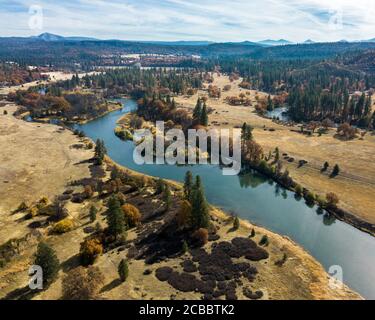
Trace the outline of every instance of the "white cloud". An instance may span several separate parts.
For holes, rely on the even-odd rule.
[[[302,41],[309,38],[319,41],[333,41],[345,38],[349,40],[373,38],[375,34],[375,0],[332,0],[328,2],[324,0],[222,0],[129,0],[125,1],[83,0],[54,1],[40,0],[0,0],[0,32],[1,36],[22,35],[30,35],[36,32],[28,28],[28,9],[30,5],[39,4],[44,8],[44,32],[51,32],[66,35],[78,35],[135,40],[176,40],[187,39],[225,41],[261,40],[267,38],[285,38],[294,41]],[[335,24],[342,20],[342,25]]]

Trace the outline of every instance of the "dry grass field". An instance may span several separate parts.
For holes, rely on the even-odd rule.
[[[23,85],[7,87],[0,87],[0,95],[6,95],[10,93],[10,92],[14,92],[18,90],[26,90],[29,88],[39,85],[51,83],[71,79],[74,74],[72,73],[57,71],[52,72],[42,73],[42,74],[49,76],[49,80],[39,81],[35,81],[23,84]],[[86,73],[82,73],[83,74],[79,74],[79,77],[83,77]],[[93,74],[95,73],[93,72],[88,73],[88,75]]]
[[[59,277],[47,290],[35,295],[32,299],[61,299],[62,278],[65,274],[79,265],[79,248],[82,241],[89,236],[88,227],[93,228],[98,222],[102,227],[106,226],[105,207],[102,199],[95,197],[82,203],[66,202],[65,206],[75,226],[74,230],[62,235],[49,234],[51,226],[32,228],[30,224],[39,221],[43,222],[46,217],[37,217],[26,221],[21,213],[12,213],[21,201],[34,202],[44,195],[51,199],[62,194],[68,187],[70,181],[91,177],[87,162],[92,156],[92,151],[72,147],[82,144],[78,137],[67,131],[61,131],[57,126],[45,124],[27,123],[14,118],[11,114],[16,108],[12,105],[7,105],[8,116],[0,115],[0,147],[2,151],[0,158],[0,181],[2,185],[0,192],[1,203],[0,210],[0,245],[10,239],[20,239],[28,234],[28,240],[18,245],[18,252],[0,271],[0,299],[15,293],[28,284],[28,268],[32,263],[38,240],[42,237],[54,248],[61,263]],[[242,221],[239,230],[231,231],[232,223],[224,213],[214,208],[212,212],[220,241],[229,241],[236,237],[248,238],[252,227],[257,231],[253,241],[258,242],[264,235],[268,236],[269,244],[266,248],[270,258],[252,263],[259,271],[253,283],[244,282],[243,285],[263,292],[263,299],[359,299],[360,297],[345,286],[335,289],[329,285],[329,278],[323,267],[301,248],[289,239]],[[159,199],[154,197],[152,188],[146,188],[141,191],[126,195],[128,202],[137,205],[146,221],[138,228],[128,231],[127,244],[123,249],[116,248],[106,251],[95,264],[105,276],[105,282],[97,298],[105,299],[201,299],[201,294],[194,292],[182,292],[175,289],[165,282],[160,282],[155,275],[155,270],[162,266],[170,266],[176,271],[181,270],[181,262],[190,257],[190,253],[177,257],[172,257],[155,264],[146,265],[144,258],[139,260],[128,258],[129,250],[134,245],[140,234],[152,226],[163,225],[163,220],[158,219],[154,221],[146,218],[162,205]],[[130,273],[127,281],[123,284],[118,280],[117,265],[122,258],[128,259]],[[89,222],[88,211],[93,204],[99,209],[97,221],[93,223]],[[287,258],[285,263],[281,266],[274,265],[285,253]],[[236,293],[239,299],[245,299],[242,290],[239,286]],[[209,253],[214,242],[210,242],[205,248]],[[175,194],[180,188],[175,184],[171,184]],[[104,164],[105,171],[113,163],[109,161]],[[174,200],[172,212],[178,209]],[[146,269],[150,269],[150,274],[144,275]],[[103,180],[109,178],[108,171]],[[236,263],[244,260],[237,258]]]
[[[32,123],[17,119],[11,115],[16,110],[16,106],[10,104],[0,108],[0,199],[0,243],[4,243],[11,238],[16,238],[24,233],[29,222],[19,221],[21,217],[18,213],[12,214],[23,200],[27,203],[35,202],[44,196],[51,200],[57,195],[62,193],[69,182],[81,179],[89,175],[88,163],[80,163],[84,159],[89,159],[92,155],[92,151],[80,148],[76,137],[69,130],[61,130],[55,125]],[[4,110],[8,110],[8,115],[3,115]]]
[[[336,130],[332,129],[326,134],[319,136],[315,134],[309,137],[298,132],[300,128],[296,126],[291,127],[279,124],[259,116],[255,113],[256,95],[266,97],[267,94],[251,90],[245,90],[238,87],[241,79],[231,83],[227,76],[215,74],[213,84],[223,89],[225,85],[231,84],[231,91],[223,92],[220,99],[208,99],[207,105],[215,110],[209,115],[210,128],[231,128],[241,126],[245,121],[254,128],[253,133],[256,141],[261,144],[266,154],[278,146],[281,154],[286,154],[290,158],[294,158],[294,162],[283,161],[284,165],[290,172],[292,177],[303,186],[323,196],[330,191],[336,193],[340,199],[340,207],[347,210],[370,223],[375,224],[375,202],[373,201],[375,192],[375,135],[368,133],[362,141],[358,138],[350,141],[342,141],[334,137]],[[254,105],[250,107],[240,106],[231,106],[224,101],[227,96],[238,96],[242,92],[247,93]],[[184,107],[191,110],[195,106],[198,96],[207,96],[207,90],[201,90],[192,97],[177,97],[176,101]],[[323,174],[319,171],[327,160],[330,165],[329,173],[336,163],[341,167],[341,174],[332,180],[327,174]],[[298,168],[299,159],[309,162],[304,167]]]

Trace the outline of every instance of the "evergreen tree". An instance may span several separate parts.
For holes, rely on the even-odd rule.
[[[333,177],[337,177],[335,176],[339,175],[340,171],[340,169],[337,163],[334,167],[331,175]]]
[[[182,244],[182,251],[184,254],[188,251],[189,247],[188,249],[188,245],[185,239]]]
[[[192,227],[196,230],[203,228],[208,228],[209,224],[209,211],[207,202],[204,193],[203,187],[199,176],[197,176],[196,181],[193,192],[192,207]]]
[[[118,273],[121,281],[124,282],[125,282],[128,277],[129,271],[128,264],[126,260],[124,259],[122,259],[119,264],[118,267]]]
[[[275,163],[279,161],[280,157],[280,152],[278,147],[276,147],[275,150]]]
[[[240,226],[240,222],[238,217],[236,216],[234,219],[233,224],[233,228],[234,230],[238,230]]]
[[[125,230],[125,218],[123,213],[121,209],[120,201],[118,200],[117,196],[113,196],[109,199],[108,204],[108,213],[107,217],[108,229],[109,233],[117,238],[117,236],[121,235]]]
[[[273,111],[274,109],[274,105],[270,95],[268,96],[267,105],[267,110],[269,111]]]
[[[192,171],[187,171],[185,175],[184,192],[185,199],[191,202],[192,198],[193,180],[193,176],[191,172]]]
[[[170,188],[168,184],[165,184],[164,192],[163,193],[163,198],[166,206],[166,210],[167,212],[170,208],[171,204],[171,193]]]
[[[193,118],[194,122],[199,123],[201,119],[202,107],[202,103],[200,99],[201,98],[198,98],[197,103],[193,111]]]
[[[89,215],[90,217],[90,221],[92,222],[96,221],[97,211],[97,210],[95,206],[91,206],[90,209]]]
[[[95,158],[98,165],[101,165],[103,161],[104,157],[107,152],[106,147],[105,149],[104,141],[99,139],[97,139],[95,149]]]
[[[246,123],[244,123],[242,127],[242,129],[241,136],[243,141],[247,141],[252,140],[253,136],[252,134],[253,128],[249,125]]]
[[[200,124],[204,126],[207,126],[208,124],[208,117],[206,104],[205,102],[201,111],[200,120]]]
[[[253,227],[251,231],[250,238],[251,238],[255,237],[256,233],[255,234],[255,230]]]
[[[59,268],[59,261],[54,250],[50,246],[44,242],[40,242],[38,246],[35,258],[34,264],[41,267],[43,272],[43,285],[49,285],[57,276]]]

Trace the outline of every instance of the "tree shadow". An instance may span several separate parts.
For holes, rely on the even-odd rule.
[[[78,254],[76,254],[65,261],[61,263],[60,267],[65,273],[80,266],[80,259]]]
[[[10,292],[3,298],[0,300],[31,300],[34,296],[40,292],[42,291],[38,290],[33,290],[28,287],[30,286],[26,286],[22,288],[18,288]]]
[[[100,293],[103,293],[107,291],[111,291],[113,289],[117,287],[122,283],[120,279],[114,279],[112,282],[106,285],[101,289]]]

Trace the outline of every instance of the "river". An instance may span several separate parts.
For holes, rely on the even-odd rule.
[[[94,141],[99,138],[104,140],[109,156],[118,163],[129,168],[145,174],[178,181],[182,181],[187,170],[202,177],[208,201],[229,213],[234,213],[242,218],[280,234],[288,236],[305,249],[321,263],[327,271],[337,270],[337,265],[342,271],[342,279],[347,285],[358,292],[367,299],[375,299],[375,238],[345,223],[330,217],[324,212],[320,212],[317,207],[309,208],[303,200],[296,200],[293,193],[280,187],[265,177],[256,173],[240,176],[223,176],[219,166],[209,165],[181,166],[155,165],[136,165],[133,160],[134,143],[122,141],[113,134],[117,119],[122,115],[136,108],[135,100],[120,99],[124,106],[122,110],[115,111],[103,117],[85,124],[75,126]]]

